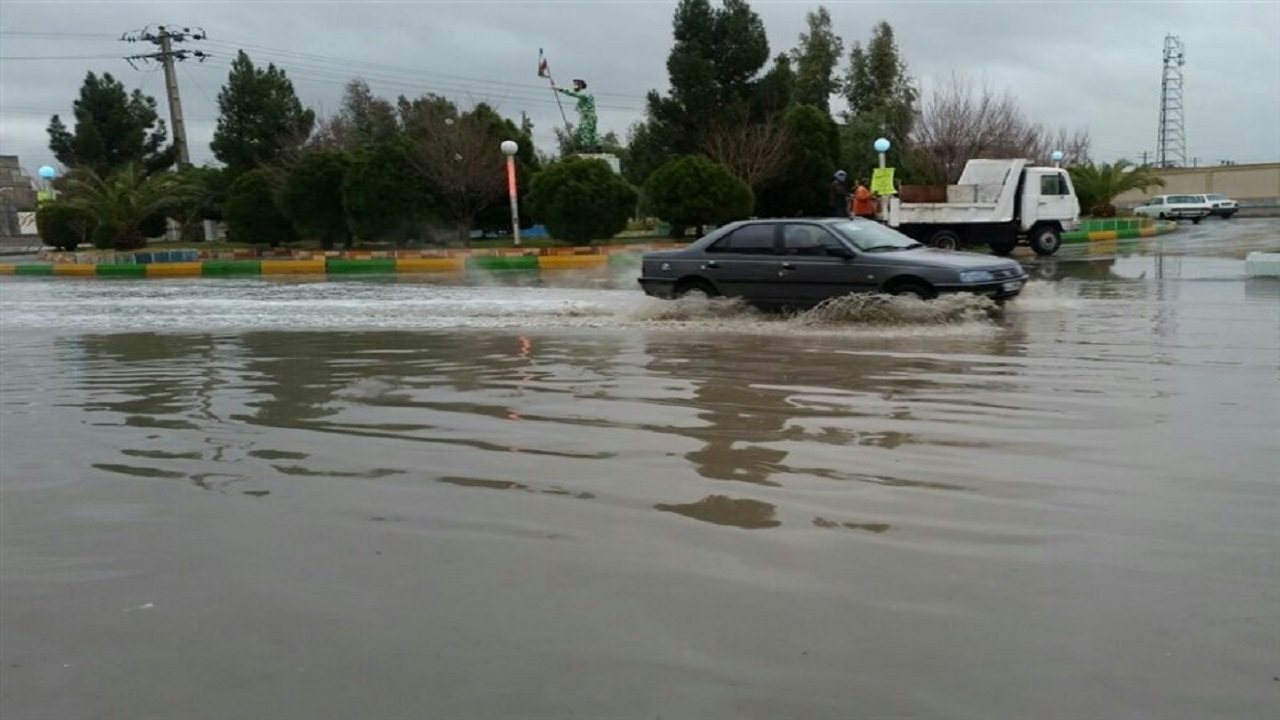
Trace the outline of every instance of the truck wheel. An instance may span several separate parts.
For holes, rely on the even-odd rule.
[[[1046,256],[1052,255],[1059,249],[1061,242],[1061,237],[1060,232],[1056,227],[1048,226],[1042,226],[1033,230],[1030,239],[1030,244],[1032,249],[1037,255]]]
[[[958,234],[952,230],[944,229],[936,232],[931,236],[928,244],[935,248],[946,250],[957,250],[960,244],[960,238]]]
[[[998,238],[991,241],[989,244],[992,254],[999,256],[1007,256],[1011,254],[1017,244],[1016,238]]]

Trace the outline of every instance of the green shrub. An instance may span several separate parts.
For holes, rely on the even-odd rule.
[[[235,180],[228,190],[223,212],[227,228],[228,239],[235,242],[242,242],[266,244],[272,247],[297,240],[297,236],[291,223],[279,209],[275,196],[275,186],[268,170],[256,169],[245,173]]]
[[[80,243],[89,242],[94,223],[86,212],[65,204],[56,202],[41,204],[36,215],[37,229],[43,243],[63,251],[74,251]]]
[[[726,168],[701,156],[683,156],[669,162],[652,173],[646,183],[645,193],[652,213],[675,226],[718,225],[749,217],[753,210],[755,199],[751,188],[743,181],[733,176]]]
[[[574,243],[586,243],[594,239],[608,239],[625,230],[635,205],[637,193],[627,182],[613,172],[607,163],[601,160],[571,157],[544,167],[533,179],[528,199],[531,214],[544,223],[552,237]]]

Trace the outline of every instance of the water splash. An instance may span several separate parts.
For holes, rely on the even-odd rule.
[[[986,322],[1000,312],[1000,305],[985,296],[961,294],[943,296],[930,301],[923,301],[913,297],[878,294],[852,294],[828,299],[815,307],[795,316],[791,321],[802,326],[857,325],[897,326],[908,325],[950,325]]]
[[[707,297],[697,293],[692,293],[673,300],[650,300],[626,313],[627,319],[642,322],[667,322],[678,321],[687,322],[713,320],[736,320],[753,321],[766,319],[764,314],[739,298]]]

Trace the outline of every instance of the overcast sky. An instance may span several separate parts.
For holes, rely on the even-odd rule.
[[[163,75],[156,64],[131,67],[122,56],[156,49],[149,45],[120,42],[121,34],[154,24],[203,28],[209,39],[184,45],[214,54],[210,61],[180,63],[179,80],[193,162],[212,160],[208,146],[217,118],[216,97],[237,49],[244,48],[257,63],[273,62],[287,71],[304,103],[323,114],[337,109],[344,83],[363,76],[377,94],[390,98],[434,92],[467,104],[485,100],[513,119],[528,111],[540,149],[554,151],[552,128],[562,122],[553,96],[536,73],[538,50],[544,48],[555,79],[564,84],[576,76],[587,79],[596,95],[602,130],[624,131],[643,115],[644,95],[650,88],[666,89],[674,0],[619,2],[607,0],[504,2],[210,0],[173,0],[168,2],[5,0],[0,5],[0,154],[17,154],[28,171],[53,162],[44,129],[55,112],[71,123],[71,107],[87,71],[105,71],[157,98],[167,121]],[[1188,161],[1280,162],[1280,1],[1142,2],[1135,0],[1051,2],[1024,1],[756,2],[751,3],[767,27],[772,55],[793,48],[808,11],[825,4],[846,44],[867,41],[874,23],[886,19],[895,29],[902,56],[926,91],[954,72],[1012,93],[1033,121],[1091,131],[1095,159],[1138,158],[1156,148],[1164,35],[1176,34],[1186,46],[1184,103]]]

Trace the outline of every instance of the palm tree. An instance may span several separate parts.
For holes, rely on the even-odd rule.
[[[193,200],[200,190],[182,176],[168,172],[149,174],[139,164],[131,164],[120,168],[104,178],[89,168],[78,168],[68,175],[64,187],[66,203],[84,212],[92,218],[97,228],[94,235],[98,238],[109,238],[112,246],[118,250],[131,250],[145,247],[147,240],[143,228],[166,211]]]
[[[1113,204],[1116,197],[1130,190],[1145,190],[1154,186],[1163,187],[1165,183],[1150,165],[1135,166],[1127,160],[1121,159],[1113,163],[1075,165],[1069,169],[1074,187],[1084,214],[1095,217],[1114,217],[1117,212]]]

